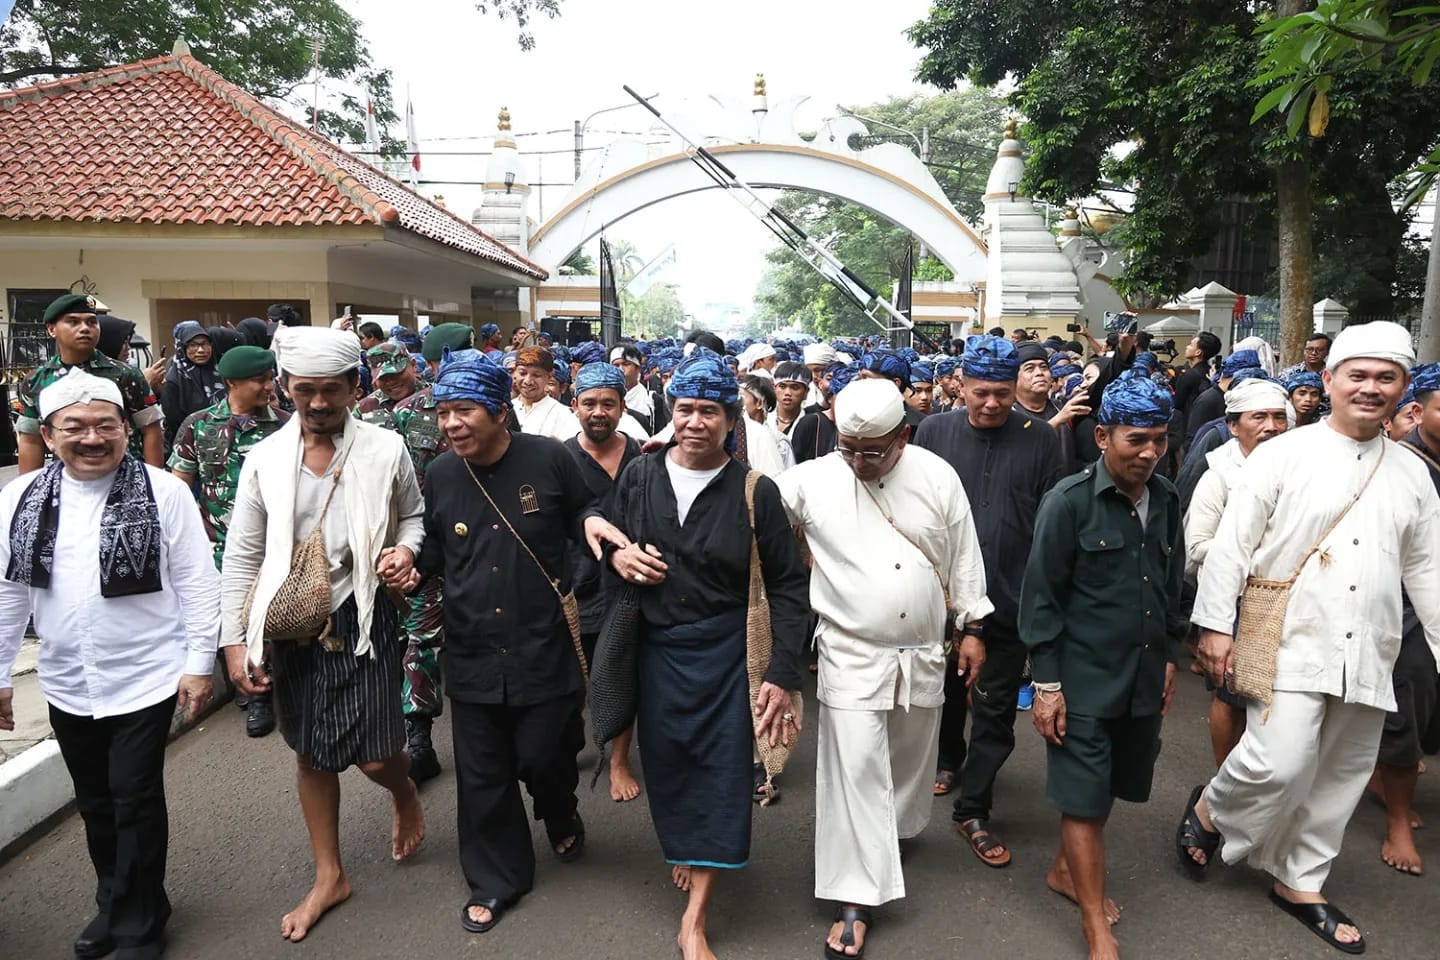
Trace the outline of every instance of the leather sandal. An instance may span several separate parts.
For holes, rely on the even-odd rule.
[[[1205,879],[1210,865],[1214,860],[1222,838],[1218,832],[1205,830],[1195,810],[1205,788],[1203,784],[1194,788],[1176,834],[1175,847],[1181,864],[1191,878],[1198,881]],[[1206,861],[1202,865],[1191,856],[1191,850],[1199,850],[1206,854]]]
[[[495,898],[473,898],[462,908],[461,919],[462,925],[466,931],[478,934],[483,934],[494,928],[500,922],[507,906],[505,902]],[[473,907],[482,907],[490,911],[491,916],[488,921],[480,922],[472,919],[468,911]]]
[[[1347,954],[1357,955],[1365,953],[1366,945],[1363,938],[1354,942],[1342,942],[1335,936],[1339,925],[1355,926],[1358,931],[1358,925],[1336,906],[1329,903],[1296,903],[1283,898],[1272,888],[1269,895],[1272,902],[1299,921],[1309,930],[1331,946]]]
[[[966,840],[975,855],[987,866],[993,868],[1002,868],[1010,864],[1012,857],[1011,851],[999,838],[987,829],[987,821],[980,818],[972,818],[956,823],[956,828]],[[991,857],[986,855],[998,848],[1004,849],[1003,857]]]
[[[842,949],[837,951],[829,945],[828,938],[824,943],[824,956],[829,960],[857,960],[864,955],[864,944],[853,954],[846,953],[843,947],[856,945],[855,926],[857,922],[866,924],[865,937],[866,942],[872,927],[870,910],[866,907],[856,906],[840,906],[834,921],[844,923],[840,939]]]
[[[570,820],[552,830],[550,823],[546,821],[546,833],[553,853],[559,862],[568,863],[577,860],[583,855],[585,847],[585,827],[582,819],[577,810]],[[556,849],[562,841],[574,837],[572,844],[562,852]]]
[[[934,788],[934,796],[944,796],[949,794],[953,789],[956,776],[956,772],[952,770],[939,769],[936,774]]]

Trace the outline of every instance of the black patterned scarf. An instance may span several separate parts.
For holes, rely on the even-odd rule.
[[[147,471],[141,462],[127,454],[117,468],[103,510],[99,534],[99,560],[102,597],[111,598],[158,592],[162,589],[160,573],[160,530],[157,506]],[[9,531],[10,557],[5,579],[41,589],[50,588],[59,515],[63,463],[56,461],[47,466],[20,498]]]

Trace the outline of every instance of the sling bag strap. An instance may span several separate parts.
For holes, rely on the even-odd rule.
[[[1414,453],[1427,463],[1431,470],[1440,474],[1440,463],[1426,451],[1419,446],[1403,439],[1400,444]]]
[[[917,542],[898,527],[868,485],[856,477],[856,483],[865,490],[881,515],[898,535],[899,535],[925,558],[930,565],[942,590],[948,615],[951,607],[951,594],[939,569]]]
[[[491,507],[500,518],[516,541],[540,570],[558,599],[565,616],[584,682],[588,685],[589,671],[581,640],[578,605],[573,591],[567,594],[560,590],[560,580],[552,575],[513,526],[475,473],[469,462],[465,461],[467,471]]]

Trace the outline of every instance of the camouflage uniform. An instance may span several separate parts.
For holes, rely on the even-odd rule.
[[[281,428],[291,415],[265,406],[251,416],[232,415],[227,399],[217,403],[186,418],[177,432],[168,468],[198,477],[201,511],[214,535],[214,563],[220,569],[228,529],[244,458],[255,445]]]
[[[426,579],[412,597],[411,610],[401,626],[407,645],[404,661],[404,712],[407,717],[439,717],[442,713],[440,651],[443,646],[443,581],[439,576]],[[449,447],[439,428],[436,402],[427,388],[398,403],[378,392],[365,398],[357,410],[357,416],[398,433],[404,441],[414,464],[417,478],[423,490],[426,468]]]
[[[119,387],[132,428],[128,452],[140,460],[145,459],[141,428],[161,420],[161,412],[155,395],[139,369],[111,358],[96,350],[88,361],[73,365],[65,364],[57,354],[51,357],[21,383],[15,393],[12,405],[16,417],[15,430],[17,434],[40,435],[38,399],[41,391],[69,372],[72,366],[79,367],[96,376],[111,380]]]

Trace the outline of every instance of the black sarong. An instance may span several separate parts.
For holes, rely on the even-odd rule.
[[[672,864],[739,869],[748,861],[751,830],[753,729],[750,713],[746,667],[746,611],[742,608],[695,623],[663,629],[645,628],[640,642],[637,728],[652,819],[666,860]]]
[[[269,645],[278,726],[287,745],[299,755],[308,756],[315,770],[339,772],[356,765],[382,760],[400,752],[405,746],[402,687],[405,646],[398,637],[398,613],[383,592],[376,592],[372,632],[375,655],[356,656],[354,652],[358,631],[357,606],[353,593],[332,615],[332,634],[344,640],[344,651],[329,654],[318,641],[306,644],[280,640]]]

